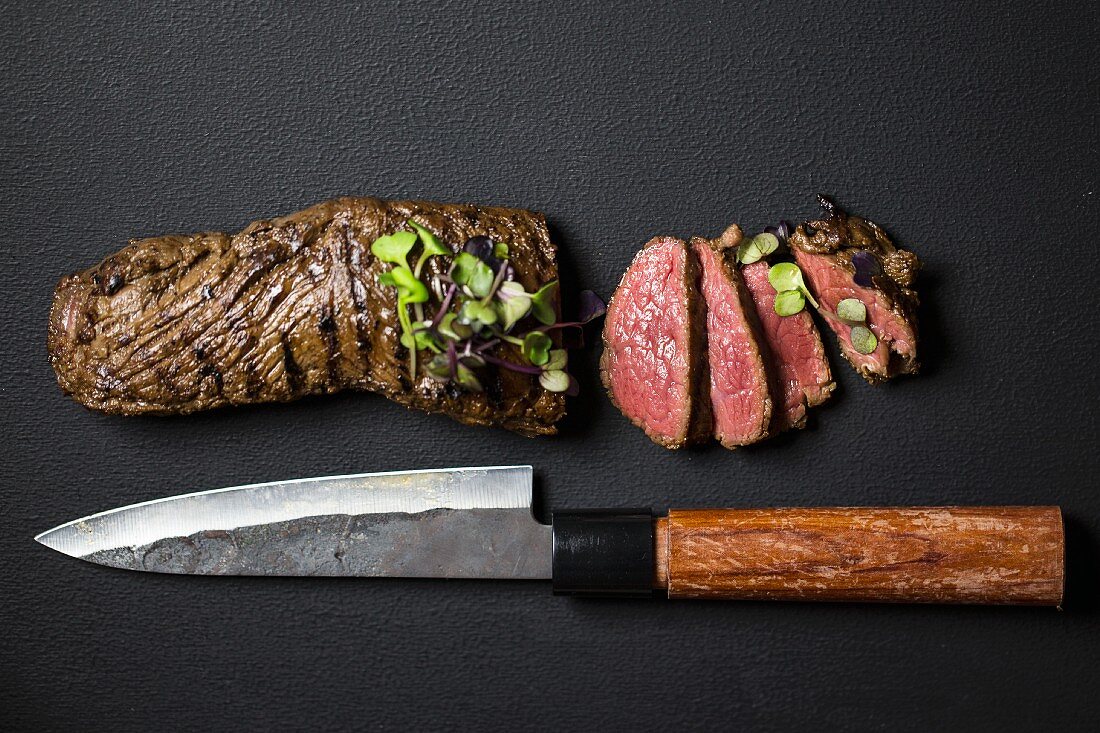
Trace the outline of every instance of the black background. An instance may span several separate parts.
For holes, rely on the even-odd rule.
[[[490,6],[467,2],[188,6],[174,2],[106,5],[27,3],[5,8],[0,23],[2,118],[0,205],[4,355],[0,564],[0,714],[10,726],[114,730],[226,728],[640,728],[1041,730],[1091,728],[1100,709],[1095,666],[1100,650],[1097,354],[1098,13],[1094,4],[920,2],[882,5],[590,2]],[[532,440],[405,411],[377,397],[353,395],[171,419],[128,419],[92,414],[61,395],[44,355],[46,317],[54,283],[141,235],[227,229],[346,193],[511,205],[547,212],[569,284],[609,295],[635,250],[654,233],[714,235],[733,219],[750,229],[812,214],[818,190],[881,222],[922,256],[924,374],[872,390],[832,353],[839,394],[806,431],[732,454],[715,447],[672,453],[653,446],[612,408],[595,382],[596,348],[573,363],[584,388],[558,438]],[[540,514],[553,507],[1061,503],[1068,518],[1071,575],[1066,609],[580,601],[552,597],[544,584],[160,577],[104,569],[65,558],[31,542],[34,533],[96,510],[186,491],[308,475],[508,462],[537,466]]]

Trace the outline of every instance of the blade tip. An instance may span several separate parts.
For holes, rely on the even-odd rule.
[[[63,543],[57,541],[59,528],[54,528],[40,533],[34,537],[34,541],[50,549],[72,557],[76,556],[62,547]]]

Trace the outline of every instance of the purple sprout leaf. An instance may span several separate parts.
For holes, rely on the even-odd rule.
[[[871,253],[864,250],[860,250],[852,255],[851,260],[852,265],[855,269],[855,273],[853,278],[857,285],[869,288],[874,286],[873,277],[882,273],[882,269],[877,257]]]
[[[578,323],[584,324],[589,322],[606,314],[606,305],[602,299],[591,290],[582,290],[579,295]]]
[[[464,247],[464,251],[474,256],[490,267],[495,276],[503,263],[495,254],[495,247],[493,241],[487,236],[482,235],[469,238]]]

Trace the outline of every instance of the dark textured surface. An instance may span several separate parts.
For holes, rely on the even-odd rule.
[[[1094,4],[894,4],[891,8],[773,3],[720,9],[712,4],[531,4],[509,10],[454,2],[263,10],[248,1],[217,10],[166,3],[103,6],[27,2],[1,13],[0,238],[4,348],[0,562],[0,715],[10,728],[189,729],[482,727],[630,728],[1070,730],[1091,728],[1100,709],[1094,681],[1100,641],[1096,330],[1098,17]],[[839,395],[812,418],[813,428],[734,454],[718,448],[671,453],[654,446],[607,402],[597,384],[594,351],[580,364],[583,389],[560,438],[531,440],[410,412],[373,396],[349,395],[175,419],[130,419],[92,414],[61,396],[45,358],[45,320],[54,283],[137,236],[229,228],[346,193],[513,205],[547,212],[571,283],[609,293],[636,249],[655,233],[716,235],[734,218],[752,230],[779,217],[813,216],[819,189],[882,224],[923,258],[924,375],[873,390],[833,355]],[[303,475],[505,461],[537,465],[541,506],[990,503],[1060,503],[1069,518],[1070,589],[1066,610],[570,601],[539,584],[168,577],[125,573],[69,560],[31,542],[33,533],[87,512],[193,489]]]

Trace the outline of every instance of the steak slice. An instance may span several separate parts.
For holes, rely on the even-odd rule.
[[[600,365],[602,379],[614,404],[656,443],[674,449],[710,436],[709,401],[702,386],[707,384],[706,363],[702,356],[705,340],[702,304],[696,288],[697,268],[683,240],[670,237],[658,237],[649,241],[636,256],[624,275],[608,307],[603,333],[604,347]]]
[[[917,353],[917,294],[911,287],[921,264],[915,254],[896,247],[882,228],[868,220],[847,214],[822,195],[819,199],[825,217],[800,224],[789,238],[790,248],[810,288],[820,303],[822,314],[837,336],[843,354],[861,376],[870,383],[877,384],[899,374],[915,374],[919,368]],[[852,327],[835,316],[838,302],[848,298],[857,298],[866,306],[868,326],[877,338],[877,346],[870,354],[862,354],[853,347],[850,336]],[[871,256],[861,255],[874,271],[862,275],[862,286],[857,280],[853,256],[862,252]]]
[[[465,424],[502,426],[526,435],[550,434],[564,413],[564,396],[541,388],[536,376],[487,368],[483,392],[464,392],[431,379],[424,371],[425,357],[414,380],[408,375],[407,350],[400,343],[395,289],[378,284],[377,275],[390,267],[373,257],[369,247],[377,237],[400,230],[413,217],[457,252],[471,236],[484,235],[508,244],[517,279],[529,292],[558,277],[554,251],[543,215],[515,209],[358,198],[346,198],[323,203],[286,217],[254,223],[238,234],[207,233],[139,239],[91,269],[64,278],[57,287],[49,320],[48,351],[61,388],[87,407],[114,414],[183,414],[225,406],[289,400],[348,389],[377,392],[407,407],[446,414]],[[425,268],[432,274],[447,266],[434,257]]]
[[[774,309],[776,292],[768,280],[769,264],[762,261],[742,266],[743,278],[752,296],[769,357],[769,366],[774,376],[780,404],[774,411],[773,426],[776,431],[805,426],[807,408],[819,405],[829,399],[835,387],[820,335],[809,312],[805,310],[791,316],[779,316]]]
[[[736,266],[728,261],[722,244],[697,237],[691,240],[691,248],[701,267],[699,283],[706,305],[707,351],[710,399],[713,416],[713,435],[725,448],[733,448],[757,442],[767,436],[773,409],[768,376],[758,337],[758,326],[752,300]]]

